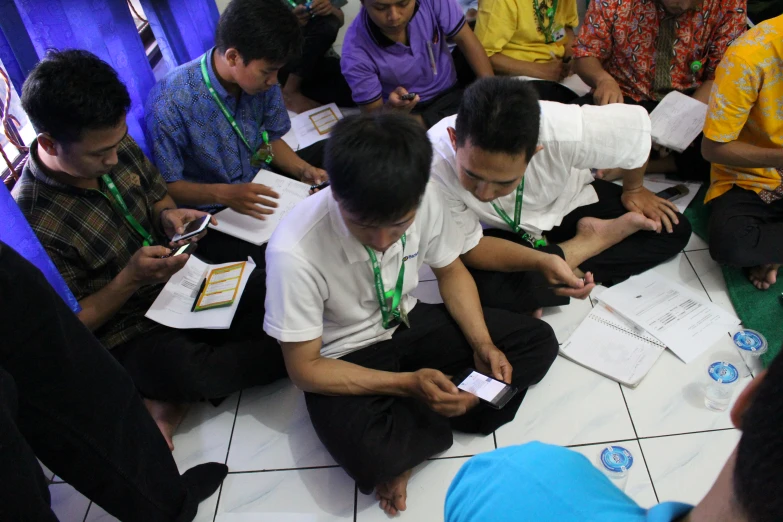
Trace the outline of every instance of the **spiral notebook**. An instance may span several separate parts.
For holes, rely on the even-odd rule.
[[[631,388],[635,388],[656,362],[666,347],[655,338],[629,323],[614,313],[606,306],[599,302],[569,338],[560,348],[560,354],[578,364]]]

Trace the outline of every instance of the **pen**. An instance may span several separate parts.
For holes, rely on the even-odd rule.
[[[433,73],[434,76],[437,76],[437,67],[433,51],[432,46],[429,40],[428,39],[427,44],[428,52]]]
[[[207,278],[204,278],[201,283],[199,290],[193,303],[191,310],[191,312],[194,312],[200,297],[203,292],[205,288]]]
[[[321,190],[326,188],[330,186],[330,181],[328,180],[320,184],[315,185],[311,185],[310,190]]]

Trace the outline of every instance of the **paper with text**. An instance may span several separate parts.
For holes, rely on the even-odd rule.
[[[144,316],[167,327],[182,329],[229,329],[232,321],[251,273],[255,268],[254,262],[249,258],[242,276],[235,300],[232,306],[197,312],[191,311],[205,277],[209,270],[226,266],[230,266],[237,263],[229,263],[214,265],[208,264],[191,255],[184,267],[170,278],[152,305]]]
[[[268,241],[281,219],[298,203],[306,198],[309,194],[310,186],[306,184],[274,173],[266,170],[260,170],[252,182],[265,185],[271,188],[281,196],[276,201],[278,206],[271,215],[266,215],[264,220],[260,220],[254,217],[241,214],[231,209],[225,209],[215,214],[218,224],[217,226],[209,225],[211,228],[246,241],[256,245],[262,245]]]
[[[706,104],[677,91],[672,91],[664,97],[650,115],[651,121],[651,132],[653,142],[664,147],[680,152],[684,151],[702,131],[705,121],[708,108]]]
[[[601,294],[601,301],[618,313],[656,338],[687,364],[692,361],[728,332],[730,328],[739,324],[740,320],[732,313],[721,308],[682,285],[672,282],[653,270],[650,270],[613,287]]]
[[[343,116],[337,105],[333,103],[304,112],[298,115],[291,120],[291,124],[297,140],[299,149],[303,149],[317,142],[327,138],[331,129]]]

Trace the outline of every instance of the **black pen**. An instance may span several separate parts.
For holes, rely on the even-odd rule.
[[[205,288],[206,282],[206,278],[204,278],[201,283],[199,290],[193,303],[191,310],[191,312],[194,312],[200,297],[203,292]]]
[[[311,191],[320,190],[324,189],[330,186],[330,181],[328,180],[320,184],[316,185],[311,185],[310,189]]]

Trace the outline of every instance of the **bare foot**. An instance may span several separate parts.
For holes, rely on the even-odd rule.
[[[301,113],[318,107],[322,105],[300,93],[291,93],[289,94],[284,94],[284,102],[287,109],[293,112]]]
[[[376,485],[376,499],[379,500],[379,506],[383,509],[385,513],[392,516],[397,514],[401,511],[405,511],[407,507],[406,503],[407,497],[407,485],[413,470],[409,470],[387,482]]]
[[[614,245],[633,234],[641,230],[655,230],[655,222],[636,212],[628,212],[617,218],[609,220],[604,220],[591,217],[585,217],[579,220],[577,224],[577,234],[574,239],[588,240],[592,243],[604,244],[604,249]]]
[[[779,264],[764,264],[750,269],[749,274],[749,279],[756,288],[760,290],[766,290],[776,283],[777,279],[777,272],[781,265]]]
[[[189,407],[184,404],[176,404],[152,400],[148,399],[144,399],[144,404],[161,432],[170,450],[174,451],[174,446],[172,438],[174,432],[183,419]]]

